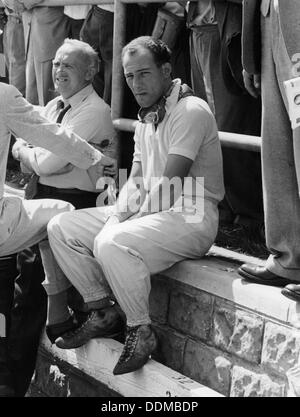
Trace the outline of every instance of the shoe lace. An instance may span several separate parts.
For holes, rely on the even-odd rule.
[[[131,327],[126,326],[128,327],[126,329],[127,331],[125,340],[125,344],[123,350],[119,359],[119,363],[125,362],[129,360],[132,356],[135,350],[136,345],[138,340],[138,330],[139,326]]]
[[[91,321],[96,313],[95,311],[92,311],[88,316],[86,320],[78,327],[75,329],[71,330],[65,334],[65,337],[69,338],[74,336],[75,335],[79,333],[86,327],[87,323]]]

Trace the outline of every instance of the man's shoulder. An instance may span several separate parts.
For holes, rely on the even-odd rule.
[[[100,111],[109,111],[110,113],[110,106],[97,94],[95,90],[93,90],[89,96],[88,99],[90,104],[96,108]]]
[[[172,115],[176,116],[179,115],[183,118],[195,115],[195,117],[206,118],[213,118],[213,115],[211,111],[209,106],[206,101],[194,95],[190,95],[179,100],[172,110],[171,113],[171,117]]]

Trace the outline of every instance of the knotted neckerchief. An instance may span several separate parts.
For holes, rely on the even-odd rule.
[[[140,108],[138,115],[138,120],[142,123],[150,123],[154,124],[156,128],[159,123],[164,119],[166,113],[166,109],[165,107],[167,98],[169,97],[176,83],[172,83],[171,87],[169,89],[166,94],[159,99],[156,103],[149,107],[145,108]],[[186,84],[181,84],[178,96],[178,101],[185,97],[189,96],[193,96],[194,94],[193,90]]]

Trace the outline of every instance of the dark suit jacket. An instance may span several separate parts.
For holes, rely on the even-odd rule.
[[[261,0],[243,0],[243,22],[242,45],[242,56],[243,66],[247,72],[254,74],[260,72],[261,44],[260,22],[261,14],[260,12]],[[279,11],[281,28],[286,47],[291,60],[293,55],[300,52],[300,9],[299,0],[278,0],[279,4]],[[267,0],[265,6],[264,14],[267,14],[268,10],[268,4],[272,0]]]

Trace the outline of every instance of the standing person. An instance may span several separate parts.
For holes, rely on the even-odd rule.
[[[85,42],[89,43],[98,53],[100,62],[99,71],[94,80],[94,87],[98,94],[103,98],[106,103],[110,104],[111,100],[112,67],[113,47],[113,34],[114,12],[114,4],[102,4],[93,6],[89,12],[85,20],[80,33],[80,39]]]
[[[7,16],[7,21],[4,27],[3,42],[6,65],[7,66],[9,83],[13,85],[24,95],[26,87],[25,74],[26,61],[25,56],[25,50],[24,31],[22,19],[22,12],[25,10],[23,5],[14,0],[3,0],[3,4],[5,5],[5,12]]]
[[[11,131],[17,136],[22,136],[31,143],[45,147],[61,156],[67,155],[69,161],[79,167],[85,169],[94,164],[90,169],[90,175],[96,178],[103,174],[103,167],[107,165],[115,165],[114,160],[105,156],[69,130],[49,121],[40,115],[39,111],[27,102],[16,88],[6,84],[0,83],[0,156],[0,285],[0,396],[11,396],[15,394],[9,356],[8,342],[10,327],[10,315],[13,298],[15,271],[15,254],[20,251],[39,242],[43,260],[45,263],[46,275],[62,274],[53,257],[49,257],[49,249],[46,227],[49,220],[56,214],[73,209],[73,206],[66,202],[54,200],[37,200],[31,201],[23,200],[17,197],[4,197],[4,183]],[[14,156],[18,158],[22,153],[22,143],[18,148],[14,148]]]
[[[52,61],[58,48],[69,35],[70,31],[70,23],[68,18],[64,13],[64,7],[49,7],[41,6],[35,7],[43,0],[19,0],[27,8],[23,13],[23,19],[25,39],[26,63],[26,99],[33,104],[46,105],[49,101],[55,97],[54,87],[52,79]]]
[[[267,285],[284,286],[290,283],[283,292],[299,300],[300,288],[300,249],[299,245],[300,227],[300,203],[299,196],[300,174],[299,168],[300,148],[300,128],[292,130],[288,112],[288,104],[284,89],[284,81],[297,76],[296,65],[300,49],[300,33],[299,29],[300,13],[299,2],[295,0],[244,1],[243,42],[244,81],[249,92],[256,98],[261,92],[263,109],[262,132],[262,165],[266,237],[267,245],[271,253],[264,267],[245,264],[239,268],[240,275],[250,281]],[[261,40],[259,27],[261,21]],[[298,285],[290,284],[294,282]]]
[[[157,346],[157,339],[152,327],[149,312],[150,274],[157,273],[186,258],[198,258],[204,255],[213,243],[218,229],[218,203],[224,195],[221,150],[215,120],[207,104],[202,100],[192,95],[191,90],[178,79],[172,80],[170,63],[171,55],[169,48],[161,41],[147,36],[134,39],[123,49],[122,60],[126,81],[141,109],[139,113],[139,122],[135,132],[135,149],[130,177],[122,189],[116,205],[78,211],[71,215],[55,217],[48,225],[49,240],[54,254],[66,277],[65,281],[58,281],[51,276],[46,286],[49,300],[48,321],[60,317],[68,320],[69,315],[63,295],[72,282],[90,307],[89,317],[76,332],[67,332],[55,340],[56,345],[61,348],[74,348],[82,345],[93,337],[112,337],[121,327],[120,317],[110,304],[113,297],[117,300],[127,318],[127,333],[123,352],[113,371],[116,375],[134,371],[143,366]]]
[[[64,6],[64,13],[69,19],[70,27],[70,31],[68,37],[70,38],[79,40],[80,38],[80,32],[85,19],[91,7],[90,5],[71,5],[67,6]]]
[[[43,110],[44,116],[50,121],[60,123],[109,156],[116,157],[116,144],[114,140],[114,133],[109,106],[101,99],[92,87],[93,79],[98,70],[98,56],[91,46],[78,40],[66,39],[63,45],[58,49],[53,62],[53,80],[56,91],[61,95],[48,103]],[[16,394],[20,396],[25,395],[31,380],[35,365],[37,352],[40,336],[46,320],[47,302],[46,292],[41,284],[44,279],[44,274],[39,252],[37,246],[27,249],[18,254],[18,262],[19,274],[16,280],[14,305],[12,311],[12,319],[10,337],[10,351],[15,377]],[[66,156],[59,156],[41,147],[33,147],[28,144],[23,147],[19,159],[24,170],[33,173],[25,191],[25,197],[37,199],[46,198],[58,199],[69,202],[77,209],[96,206],[98,192],[87,171],[70,164]],[[19,146],[20,138],[15,146]]]
[[[260,100],[255,100],[245,89],[242,76],[241,49],[242,15],[242,0],[199,0],[195,2],[189,2],[187,25],[191,30],[190,35],[190,45],[192,86],[196,94],[207,101],[216,118],[218,129],[221,131],[260,136],[261,118],[261,107]],[[251,224],[256,227],[262,225],[263,221],[262,189],[260,156],[258,153],[223,147],[224,178],[226,194],[222,207],[231,218],[242,224]]]

